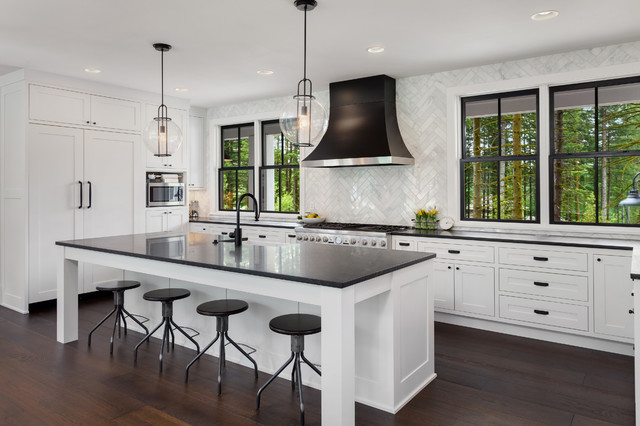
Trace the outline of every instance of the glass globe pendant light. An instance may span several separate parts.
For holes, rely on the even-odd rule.
[[[163,157],[168,157],[175,153],[180,147],[182,143],[182,133],[179,127],[168,116],[168,111],[167,107],[164,103],[164,61],[163,63],[164,52],[169,51],[173,46],[162,43],[157,43],[152,45],[156,50],[161,52],[161,104],[158,108],[157,115],[146,127],[144,133],[145,142],[150,151],[154,152],[154,156]]]
[[[294,145],[302,147],[310,147],[321,139],[327,130],[328,122],[328,115],[325,109],[315,98],[312,94],[312,82],[306,77],[306,57],[307,45],[306,41],[307,27],[307,11],[313,10],[317,4],[317,0],[295,0],[294,4],[298,10],[304,11],[304,66],[303,79],[299,81],[296,95],[287,103],[279,120],[280,127],[283,133],[284,137]]]

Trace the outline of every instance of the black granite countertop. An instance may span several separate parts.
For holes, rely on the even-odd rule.
[[[441,230],[424,230],[408,229],[403,231],[393,232],[392,235],[431,238],[442,238],[515,243],[534,244],[607,249],[628,250],[632,250],[634,246],[639,243],[637,240],[608,238],[603,238],[595,234],[589,237],[583,236],[557,235],[538,232],[527,233],[506,231],[457,230],[457,229],[447,231]]]
[[[295,222],[285,222],[275,221],[261,220],[257,221],[250,219],[241,219],[241,226],[255,226],[264,227],[281,228],[292,229],[299,226],[302,226],[302,224]],[[190,223],[220,224],[229,225],[236,225],[236,219],[231,220],[203,218],[199,218],[197,219],[190,219]]]
[[[375,250],[368,248],[304,244],[272,245],[263,245],[246,243],[237,248],[232,242],[213,244],[219,237],[212,235],[192,233],[156,233],[154,234],[140,234],[55,242],[57,245],[71,247],[200,267],[281,279],[339,288],[344,288],[366,280],[434,258],[436,254],[388,250]]]

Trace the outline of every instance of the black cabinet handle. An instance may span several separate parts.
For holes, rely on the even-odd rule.
[[[297,236],[294,234],[288,234],[288,237],[290,238],[294,238]]]
[[[456,250],[450,249],[449,248],[448,253],[453,254],[460,254],[460,250]]]
[[[453,268],[450,266],[448,266],[448,269],[450,270]]]
[[[539,310],[535,309],[534,312],[535,313],[541,315],[547,315],[550,313],[547,311],[543,310]]]
[[[535,256],[534,255],[533,260],[538,261],[548,261],[548,257],[543,257]]]
[[[454,268],[457,270],[460,270],[460,268],[458,267]]]
[[[81,209],[83,205],[83,186],[82,181],[78,181],[78,183],[80,187],[80,204],[78,208],[79,209]]]
[[[399,245],[405,247],[411,246],[410,245],[410,243],[402,242],[400,242]]]
[[[534,285],[542,287],[548,287],[549,285],[549,283],[545,282],[540,282],[534,281]]]
[[[266,238],[266,235],[260,235],[257,237],[262,238],[264,238],[262,239]]]
[[[221,232],[222,235],[226,235],[229,233],[227,232]]]
[[[601,258],[597,258],[597,262],[601,262]]]
[[[90,124],[90,121],[88,120],[87,119],[86,124]]]
[[[89,203],[87,207],[88,209],[92,207],[92,183],[89,181],[87,181],[87,183],[89,186]]]
[[[632,309],[631,308],[628,312],[630,313],[628,314],[634,314],[634,310]]]

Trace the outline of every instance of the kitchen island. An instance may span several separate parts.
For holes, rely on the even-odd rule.
[[[58,342],[67,343],[78,339],[78,262],[85,262],[209,286],[320,306],[322,321],[321,344],[322,377],[321,382],[322,408],[322,423],[328,425],[355,424],[355,400],[391,412],[396,412],[423,388],[435,378],[434,367],[432,269],[430,260],[436,256],[431,253],[416,253],[346,247],[330,247],[310,245],[286,245],[274,246],[247,244],[237,247],[232,243],[214,243],[216,236],[184,233],[160,233],[121,236],[58,242]],[[365,318],[365,338],[356,338],[356,314]],[[358,364],[368,367],[356,375],[356,352],[359,356]]]

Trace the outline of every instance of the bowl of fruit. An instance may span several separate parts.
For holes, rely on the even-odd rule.
[[[310,214],[304,215],[302,219],[304,224],[310,224],[319,223],[325,221],[325,217],[321,217],[316,213],[312,213]]]

